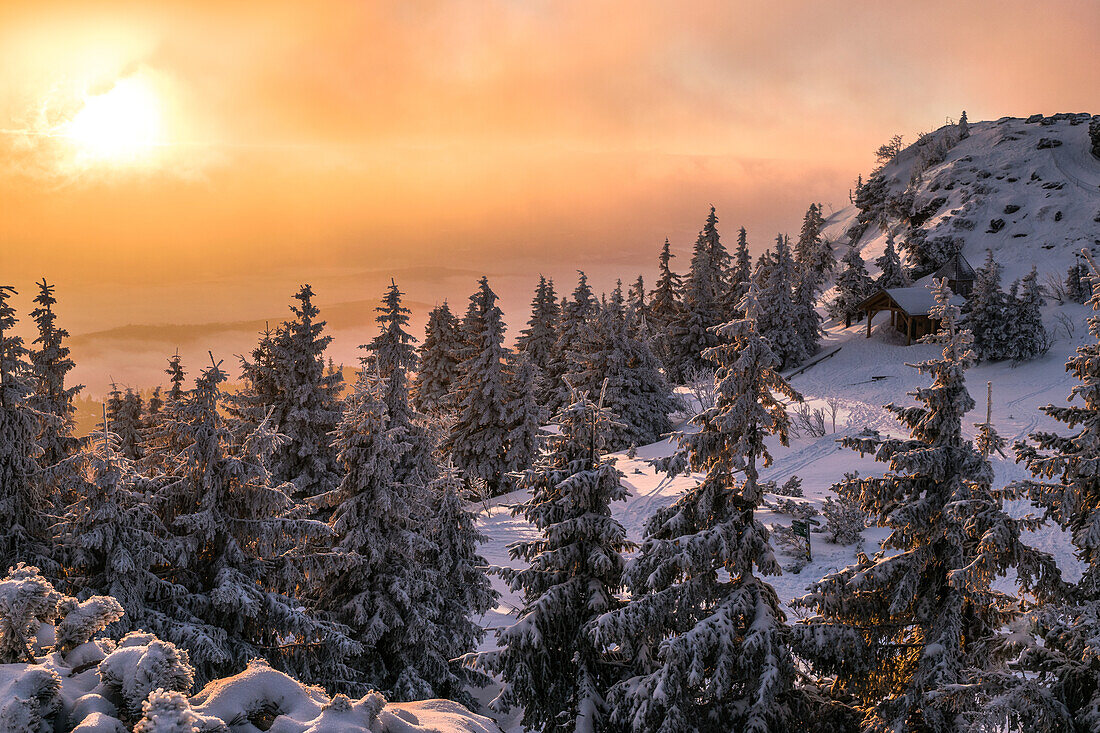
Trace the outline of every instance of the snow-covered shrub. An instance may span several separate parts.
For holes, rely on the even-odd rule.
[[[796,497],[803,497],[802,483],[802,479],[796,475],[792,475],[788,480],[781,485],[776,485],[773,483],[774,488],[770,489],[771,493],[779,496]]]
[[[187,652],[150,634],[139,632],[132,632],[123,638],[116,649],[106,656],[97,668],[103,687],[120,701],[125,717],[135,717],[142,708],[143,701],[155,690],[189,692],[194,682],[194,671],[190,664]]]
[[[827,497],[821,511],[826,520],[823,530],[830,542],[842,545],[849,545],[858,542],[866,525],[866,515],[856,502],[844,496],[836,498]]]
[[[58,604],[58,615],[64,616],[55,626],[55,651],[67,653],[92,640],[95,635],[101,632],[111,624],[121,619],[124,614],[121,604],[115,599],[109,596],[94,596],[82,602],[68,597]]]
[[[40,573],[38,568],[18,563],[0,583],[0,664],[34,661],[31,644],[41,623],[52,621],[57,614],[58,604],[63,598]]]
[[[808,502],[801,502],[785,497],[781,497],[774,503],[773,508],[777,513],[789,515],[795,519],[805,521],[817,515],[818,511],[814,505]]]
[[[61,703],[61,678],[57,672],[40,666],[11,665],[6,667],[0,665],[0,729],[6,733],[47,733],[54,730],[51,718],[59,711]]]

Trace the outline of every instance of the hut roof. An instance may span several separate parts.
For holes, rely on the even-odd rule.
[[[956,281],[973,281],[976,277],[976,273],[974,269],[961,253],[956,253],[943,264],[933,275],[933,279],[945,279]]]
[[[935,298],[933,293],[929,288],[919,287],[895,288],[880,290],[862,302],[859,306],[859,310],[866,310],[865,306],[884,295],[891,300],[909,316],[927,316],[935,303]],[[951,299],[951,303],[958,306],[962,306],[966,300],[954,294]]]

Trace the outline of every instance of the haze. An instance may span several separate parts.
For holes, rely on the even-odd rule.
[[[139,387],[153,383],[172,344],[186,346],[194,365],[213,346],[226,358],[247,349],[258,323],[284,318],[292,291],[308,280],[337,329],[336,358],[349,362],[371,328],[373,302],[393,273],[419,310],[447,297],[461,310],[481,271],[497,279],[510,327],[521,326],[536,273],[555,274],[568,291],[575,266],[592,270],[598,287],[651,270],[665,235],[685,255],[712,203],[728,239],[742,223],[759,251],[780,231],[795,231],[808,203],[843,206],[856,175],[870,169],[873,149],[897,132],[908,141],[966,109],[971,120],[1061,111],[1095,111],[1100,68],[1095,62],[1100,6],[1093,2],[911,3],[724,3],[487,2],[117,4],[4,3],[0,18],[0,279],[18,287],[20,311],[29,313],[34,281],[44,276],[57,285],[62,322],[73,334],[79,379],[100,393],[111,376]],[[163,324],[200,324],[196,333]]]

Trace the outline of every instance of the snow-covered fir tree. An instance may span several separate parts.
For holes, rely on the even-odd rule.
[[[561,316],[553,281],[541,275],[531,305],[531,315],[526,327],[516,339],[516,350],[526,354],[534,365],[540,369],[554,358],[558,332],[558,322]]]
[[[753,514],[764,498],[758,471],[772,461],[764,439],[773,434],[786,445],[789,420],[781,398],[802,399],[778,374],[779,359],[757,328],[759,297],[754,283],[741,306],[747,317],[720,327],[721,344],[707,351],[707,358],[717,366],[715,404],[690,420],[695,429],[675,434],[681,449],[661,466],[671,473],[702,471],[706,476],[671,506],[657,511],[646,524],[644,545],[624,575],[632,597],[627,605],[598,619],[598,639],[624,656],[633,675],[615,685],[608,695],[612,722],[626,729],[652,731],[790,731],[808,719],[806,695],[799,689],[797,665],[788,645],[789,630],[774,589],[755,574],[778,574],[780,569],[768,541],[768,530]]]
[[[813,355],[818,351],[822,334],[821,324],[822,319],[817,309],[817,300],[818,290],[813,273],[809,270],[796,274],[796,284],[792,294],[797,320],[797,330],[807,357]]]
[[[129,460],[140,460],[143,456],[143,434],[146,423],[144,412],[144,401],[140,394],[128,386],[124,393],[117,384],[113,384],[106,403],[107,430],[117,436],[119,449]],[[100,425],[100,430],[105,427]]]
[[[1035,266],[1020,282],[1018,296],[1013,296],[1008,299],[1010,319],[1008,331],[1009,335],[1005,357],[1017,362],[1028,361],[1041,355],[1049,347],[1045,327],[1043,323],[1041,309],[1045,302],[1042,295]]]
[[[974,284],[964,309],[965,315],[964,325],[973,333],[974,352],[978,359],[997,360],[1006,358],[1010,352],[1011,327],[1009,316],[1009,301],[1001,286],[1001,267],[994,259],[993,251],[990,249],[983,267],[977,270]]]
[[[669,415],[676,407],[671,388],[647,342],[634,336],[633,315],[612,304],[587,325],[579,350],[569,356],[574,369],[564,377],[573,388],[594,396],[603,393],[605,406],[617,417],[615,424],[609,426],[606,438],[609,449],[613,451],[627,449],[631,444],[644,445],[657,441],[672,428]],[[602,387],[606,379],[606,390]]]
[[[348,686],[358,695],[373,685],[403,700],[433,697],[433,685],[451,685],[450,665],[440,646],[443,642],[433,621],[440,613],[439,577],[425,563],[434,549],[418,525],[413,487],[397,481],[395,473],[408,447],[389,426],[384,380],[363,369],[334,436],[343,475],[331,524],[338,536],[339,572],[320,587],[319,605],[352,631],[351,636],[361,643],[363,652],[352,661],[359,673],[359,685]]]
[[[975,404],[966,388],[964,372],[972,361],[970,332],[958,327],[959,313],[945,280],[935,282],[936,304],[929,315],[940,322],[940,331],[925,340],[943,345],[942,354],[913,366],[933,382],[911,393],[918,406],[886,405],[910,434],[908,438],[883,438],[872,431],[842,440],[843,444],[890,466],[883,477],[850,477],[837,486],[838,492],[857,500],[861,508],[890,531],[874,557],[859,553],[855,564],[826,576],[794,603],[818,614],[794,628],[799,647],[819,674],[833,678],[833,692],[838,698],[854,697],[866,731],[954,731],[966,728],[960,711],[972,709],[975,698],[981,697],[989,657],[984,651],[1000,628],[1020,613],[1019,600],[993,587],[993,581],[1011,569],[1024,590],[1043,599],[1057,591],[1060,583],[1054,559],[1022,542],[1021,533],[1037,526],[1033,519],[1015,519],[1004,510],[1004,500],[1022,496],[1019,492],[992,489],[993,471],[985,457],[962,434],[962,420]]]
[[[886,215],[885,209],[889,192],[889,184],[883,173],[879,170],[860,186],[856,189],[854,203],[858,210],[856,221],[847,231],[850,245],[854,246],[858,244],[863,235],[872,224],[879,225],[884,223]]]
[[[339,395],[343,380],[341,374],[325,374],[324,352],[333,338],[324,334],[325,322],[317,319],[320,311],[313,302],[314,293],[307,283],[293,297],[299,304],[290,306],[295,318],[279,327],[270,349],[277,389],[270,411],[271,427],[287,438],[274,455],[273,470],[276,478],[294,485],[294,499],[301,501],[331,492],[340,480],[330,436],[341,416]]]
[[[759,301],[761,307],[756,319],[756,326],[761,334],[769,341],[773,354],[779,358],[781,368],[786,368],[803,362],[810,354],[805,339],[805,313],[795,301],[796,269],[787,237],[781,234],[777,236],[775,254],[761,259],[766,265],[758,270],[757,275],[762,278],[759,284]]]
[[[52,502],[47,483],[39,480],[38,460],[42,452],[38,442],[41,417],[29,404],[33,391],[31,371],[23,341],[14,331],[18,319],[9,298],[17,294],[14,288],[0,285],[0,516],[4,517],[4,531],[0,537],[0,567],[7,568],[22,562],[33,564],[51,576],[59,568],[53,559],[51,507]]]
[[[815,287],[820,287],[830,275],[836,263],[831,243],[824,238],[822,233],[825,223],[818,205],[815,203],[810,205],[804,217],[800,235],[795,247],[794,256],[800,272],[810,273]]]
[[[1091,288],[1088,279],[1088,269],[1085,264],[1078,262],[1071,266],[1068,271],[1065,281],[1066,296],[1070,301],[1078,303],[1084,303],[1089,300],[1091,293]]]
[[[508,380],[509,388],[509,398],[505,406],[506,434],[506,465],[509,472],[523,471],[533,463],[540,448],[540,432],[544,419],[544,411],[537,402],[536,389],[539,372],[528,353],[515,353],[508,354],[509,368]]]
[[[580,271],[577,285],[570,300],[564,302],[561,308],[561,318],[558,329],[558,337],[551,361],[542,367],[539,403],[552,415],[569,403],[571,392],[563,377],[575,368],[572,362],[574,355],[583,351],[588,325],[597,315],[600,305],[594,296],[585,273]]]
[[[732,284],[731,297],[735,298],[739,308],[740,304],[748,290],[750,281],[752,277],[752,260],[748,248],[746,230],[743,226],[739,228],[736,248],[734,253],[730,279]]]
[[[415,338],[405,331],[410,311],[401,304],[402,293],[392,280],[381,306],[376,308],[380,332],[370,344],[363,347],[371,356],[362,359],[363,369],[372,370],[382,379],[389,429],[398,441],[406,446],[394,470],[396,481],[421,486],[425,485],[435,476],[435,467],[432,461],[432,440],[421,416],[415,413],[410,403],[408,371],[416,367]]]
[[[425,332],[425,337],[419,349],[419,365],[414,392],[414,402],[416,409],[425,414],[436,413],[453,408],[451,391],[458,377],[462,346],[458,331],[459,323],[445,301],[430,312]]]
[[[501,311],[497,304],[497,296],[490,287],[486,277],[481,277],[478,292],[471,296],[471,311],[477,313],[475,322],[480,330],[474,337],[474,349],[461,366],[461,375],[455,390],[458,415],[445,444],[444,449],[463,472],[467,481],[474,478],[484,480],[495,495],[502,489],[508,469],[508,447],[509,417],[506,407],[511,398],[505,362],[507,353],[503,344],[505,328]]]
[[[669,327],[677,318],[681,307],[680,300],[682,288],[681,277],[671,269],[670,262],[675,255],[671,253],[669,241],[666,237],[658,261],[659,266],[658,277],[655,288],[650,295],[650,300],[647,318],[648,326],[654,338],[654,352],[664,367],[667,374],[671,374],[671,348],[669,342]]]
[[[30,407],[44,417],[38,443],[43,452],[39,457],[39,465],[44,468],[55,466],[74,454],[79,449],[79,440],[73,436],[75,425],[75,398],[84,385],[66,386],[67,375],[75,366],[65,341],[70,335],[56,324],[57,316],[53,308],[57,301],[54,295],[54,288],[43,279],[38,285],[38,293],[34,300],[37,307],[31,312],[37,331],[29,356],[32,368],[34,393],[29,398]]]
[[[637,279],[630,285],[626,300],[628,310],[633,314],[638,322],[644,321],[648,316],[648,308],[646,298],[646,292],[645,283],[642,275],[638,275]]]
[[[443,599],[437,613],[443,657],[448,660],[449,676],[445,683],[436,683],[433,688],[435,694],[457,700],[471,708],[474,702],[465,688],[469,686],[484,686],[489,680],[471,666],[462,664],[459,658],[477,648],[486,634],[479,620],[496,605],[499,593],[492,588],[486,570],[488,563],[478,552],[478,545],[489,539],[477,529],[475,516],[465,508],[462,499],[463,484],[458,470],[448,461],[429,488],[432,499],[431,521],[427,537],[432,543],[431,567],[438,576],[438,591]]]
[[[1094,313],[1088,320],[1092,342],[1077,348],[1066,364],[1066,370],[1078,380],[1065,405],[1049,404],[1039,410],[1069,429],[1069,433],[1040,431],[1029,435],[1029,440],[1015,443],[1016,459],[1025,464],[1033,477],[1018,484],[1032,502],[1043,509],[1045,517],[1069,533],[1079,561],[1083,564],[1083,575],[1066,602],[1039,609],[1032,618],[1028,634],[1018,633],[1008,639],[1019,655],[1020,676],[1015,679],[1013,702],[1051,697],[1064,708],[1063,730],[1085,731],[1100,728],[1100,657],[1096,652],[1096,641],[1100,633],[1100,499],[1100,360],[1100,314]],[[1095,312],[1100,312],[1100,295],[1094,292],[1089,302]]]
[[[842,269],[836,279],[836,295],[827,305],[827,310],[830,316],[838,320],[844,320],[846,325],[850,325],[852,319],[859,314],[857,306],[874,292],[875,283],[868,273],[863,259],[857,247],[851,246],[842,259]]]
[[[893,230],[888,230],[883,254],[875,260],[876,266],[880,269],[880,273],[874,284],[876,288],[887,289],[908,287],[911,283],[906,273],[896,249]]]
[[[969,124],[966,111],[963,110],[957,124],[957,136],[960,141],[969,137],[970,133],[969,128]]]
[[[712,206],[706,222],[695,243],[689,272],[683,291],[680,309],[668,328],[668,340],[670,351],[670,378],[679,382],[690,370],[705,368],[705,361],[701,355],[704,350],[717,344],[717,338],[712,328],[723,322],[730,307],[724,300],[726,296],[725,277],[729,265],[730,257],[721,244],[717,229],[717,219]]]
[[[573,391],[572,403],[554,418],[561,430],[548,439],[548,449],[539,462],[524,473],[518,484],[532,493],[530,499],[512,509],[541,531],[538,538],[509,545],[510,556],[528,564],[522,569],[500,569],[512,589],[524,594],[518,621],[498,634],[499,650],[478,655],[478,662],[501,675],[505,683],[494,707],[522,706],[524,726],[545,731],[594,731],[603,729],[604,694],[621,673],[591,638],[592,622],[602,613],[616,609],[624,562],[621,553],[630,548],[623,526],[611,516],[611,503],[628,497],[613,461],[601,457],[604,431],[614,418],[582,392]]]
[[[176,445],[186,446],[172,460],[169,472],[175,479],[160,497],[164,520],[172,526],[183,549],[175,557],[168,576],[188,592],[163,600],[173,618],[188,620],[165,638],[188,649],[200,682],[240,668],[251,658],[260,656],[307,681],[340,684],[351,675],[342,661],[359,647],[339,626],[315,618],[297,600],[280,593],[278,589],[303,588],[307,577],[314,577],[328,560],[305,550],[332,535],[325,523],[299,518],[304,508],[289,497],[292,486],[276,479],[268,468],[273,453],[284,440],[264,421],[242,442],[236,443],[220,409],[223,402],[221,387],[228,377],[217,363],[205,369],[185,401],[164,426]]]

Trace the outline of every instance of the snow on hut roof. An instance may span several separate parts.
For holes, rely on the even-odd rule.
[[[932,307],[936,304],[934,294],[930,289],[923,287],[887,288],[885,292],[910,316],[921,315],[928,315]],[[952,295],[951,303],[961,307],[966,301],[958,295]]]
[[[939,279],[946,278],[953,281],[966,280],[974,280],[976,276],[974,269],[961,253],[956,253],[933,274],[933,279]]]

